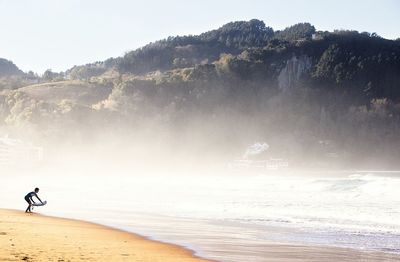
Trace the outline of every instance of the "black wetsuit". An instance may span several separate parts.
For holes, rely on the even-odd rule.
[[[32,199],[33,196],[37,197],[36,193],[35,192],[31,192],[29,193],[25,196],[25,200],[29,203],[27,204],[32,204],[33,200]]]

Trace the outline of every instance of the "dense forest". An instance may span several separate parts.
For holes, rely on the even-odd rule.
[[[375,33],[339,30],[333,32],[319,31],[309,23],[300,23],[277,32],[260,20],[251,20],[228,23],[220,28],[199,35],[177,36],[154,42],[119,57],[84,65],[76,66],[64,72],[55,73],[48,69],[41,77],[31,72],[23,73],[10,61],[0,59],[0,131],[15,134],[39,133],[42,141],[67,136],[79,139],[93,138],[93,133],[101,131],[140,137],[144,131],[155,139],[167,139],[176,150],[183,146],[192,148],[194,153],[225,154],[228,158],[240,154],[246,146],[257,141],[267,141],[271,146],[271,153],[291,160],[298,165],[325,166],[333,163],[342,166],[396,166],[400,150],[400,41],[384,39]]]

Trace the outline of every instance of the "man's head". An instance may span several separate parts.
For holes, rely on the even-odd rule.
[[[39,192],[39,188],[35,188],[34,190],[36,194],[37,193]]]

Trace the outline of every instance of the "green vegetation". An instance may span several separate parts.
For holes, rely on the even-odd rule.
[[[335,162],[350,165],[364,165],[372,159],[381,159],[394,164],[400,156],[400,42],[381,38],[376,34],[344,30],[331,32],[318,31],[308,23],[301,23],[276,32],[259,20],[227,23],[220,28],[195,36],[180,36],[164,39],[127,53],[122,57],[71,68],[64,73],[55,73],[49,70],[41,77],[21,72],[9,62],[5,63],[7,70],[3,68],[0,60],[0,89],[9,89],[0,94],[0,120],[6,128],[24,125],[40,130],[45,127],[47,136],[58,137],[72,127],[84,133],[117,126],[124,129],[137,131],[149,126],[157,126],[158,132],[168,130],[171,139],[179,137],[180,142],[191,144],[197,138],[202,141],[207,137],[207,146],[218,145],[218,150],[239,151],[246,145],[257,140],[267,140],[278,154],[294,159],[302,155],[302,161],[307,160],[314,164]],[[19,79],[19,84],[13,84],[12,79]]]
[[[309,40],[313,38],[312,37],[316,32],[316,30],[314,26],[313,26],[309,23],[298,23],[298,24],[288,27],[282,31],[277,31],[275,35],[276,38],[279,39],[289,41],[305,40]]]
[[[128,53],[123,57],[117,61],[118,69],[122,72],[127,72],[141,74],[156,70],[168,70],[177,67],[186,67],[198,64],[210,63],[218,59],[221,53],[229,53],[238,54],[242,50],[247,48],[260,47],[264,46],[268,40],[272,38],[274,33],[272,28],[265,26],[263,21],[255,20],[229,23],[216,30],[210,31],[197,36],[172,37],[144,46],[144,47]]]

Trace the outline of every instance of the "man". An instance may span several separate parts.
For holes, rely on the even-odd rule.
[[[41,199],[38,197],[37,193],[39,192],[39,188],[35,188],[33,192],[28,193],[25,197],[25,199],[28,203],[29,204],[25,212],[28,213],[32,213],[31,208],[32,204],[36,202],[33,200],[33,196],[34,196],[42,203],[43,203]]]

